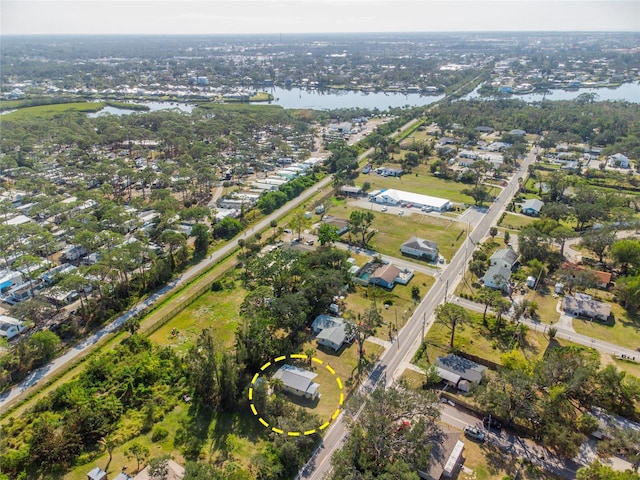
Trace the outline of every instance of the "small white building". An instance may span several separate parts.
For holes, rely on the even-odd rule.
[[[4,315],[0,315],[0,336],[7,338],[9,340],[13,338],[21,333],[25,330],[24,322],[14,318]]]
[[[630,168],[629,158],[624,155],[620,153],[616,153],[616,154],[609,156],[607,160],[607,166],[614,168],[626,168],[626,169]]]

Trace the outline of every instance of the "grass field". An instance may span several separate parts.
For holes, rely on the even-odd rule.
[[[443,198],[447,199],[453,202],[459,203],[474,204],[472,197],[459,193],[469,186],[452,180],[446,180],[433,176],[430,171],[428,166],[422,165],[413,169],[413,173],[404,175],[398,178],[394,177],[385,177],[373,173],[366,175],[362,175],[356,180],[356,184],[361,184],[367,181],[371,184],[371,190],[390,188]]]
[[[500,226],[508,229],[519,230],[529,225],[536,220],[535,218],[522,215],[518,215],[511,213],[507,213],[504,218],[500,223]]]
[[[439,218],[419,213],[412,214],[410,209],[406,209],[404,215],[400,216],[392,213],[375,212],[375,217],[370,228],[376,231],[369,243],[369,247],[382,254],[393,256],[401,256],[400,247],[410,236],[414,236],[437,242],[440,254],[447,260],[451,259],[464,239],[462,233],[467,225],[452,220]],[[346,205],[341,205],[332,209],[330,214],[340,218],[348,219],[352,211],[363,209]],[[344,234],[343,239],[347,239],[349,234]],[[426,263],[417,260],[417,263]]]
[[[100,102],[76,102],[72,103],[68,103],[49,105],[45,105],[30,107],[26,107],[4,115],[0,116],[0,122],[4,120],[18,120],[39,117],[54,117],[66,112],[81,112],[85,113],[92,112],[96,112],[100,110],[104,107],[104,103]]]
[[[454,341],[455,349],[479,356],[496,363],[501,363],[501,355],[511,349],[513,337],[512,333],[513,325],[508,323],[503,329],[502,333],[498,334],[483,325],[481,313],[469,312],[472,317],[472,321],[457,328]],[[428,358],[424,359],[433,362],[437,356],[445,355],[449,352],[450,330],[442,324],[435,322],[426,336],[427,348],[426,353]],[[543,332],[528,330],[526,337],[526,343],[522,350],[527,358],[537,358],[542,355],[549,341]],[[418,364],[423,368],[427,365],[423,361]],[[490,323],[494,320],[490,319]]]
[[[610,302],[614,321],[612,325],[608,325],[581,319],[574,319],[573,324],[574,330],[578,333],[619,345],[627,348],[636,349],[640,344],[640,320],[636,317],[629,315],[620,305]],[[640,351],[638,355],[640,358]]]
[[[213,327],[216,333],[217,340],[226,347],[230,347],[233,343],[235,330],[239,320],[239,308],[247,292],[241,285],[241,281],[233,278],[234,274],[231,274],[231,278],[225,277],[226,289],[216,292],[208,291],[168,322],[148,337],[154,342],[162,345],[175,347],[180,353],[184,353],[197,337],[203,329]],[[177,331],[177,336],[171,333],[174,327]]]

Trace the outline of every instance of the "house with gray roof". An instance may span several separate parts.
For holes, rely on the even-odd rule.
[[[330,348],[335,351],[338,351],[347,340],[346,324],[342,323],[333,327],[326,328],[319,332],[316,337],[317,344]]]
[[[566,295],[562,300],[562,310],[570,315],[581,316],[605,322],[608,320],[611,314],[611,306],[606,303],[593,300],[590,295],[580,293],[576,293],[572,296]]]
[[[434,364],[437,372],[440,377],[460,390],[465,391],[469,391],[471,383],[478,384],[482,381],[483,375],[487,368],[463,357],[452,354],[442,357],[437,357]]]
[[[285,363],[273,376],[272,378],[281,380],[285,391],[286,391],[298,396],[313,400],[317,399],[320,395],[319,390],[319,384],[312,382],[318,374]]]
[[[521,213],[530,216],[539,216],[542,209],[544,205],[544,202],[538,199],[526,199],[521,205]]]
[[[437,260],[438,256],[438,244],[435,242],[413,236],[403,243],[400,248],[402,254],[425,260],[432,261]]]

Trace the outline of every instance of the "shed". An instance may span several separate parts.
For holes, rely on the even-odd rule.
[[[107,473],[100,468],[96,467],[87,473],[87,480],[106,480],[107,478]]]

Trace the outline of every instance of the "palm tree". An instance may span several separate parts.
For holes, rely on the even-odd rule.
[[[116,435],[109,435],[101,438],[98,442],[101,448],[107,452],[109,458],[106,466],[104,471],[108,472],[109,468],[111,462],[114,449],[121,444],[121,438]]]

